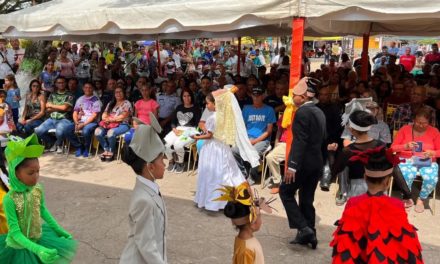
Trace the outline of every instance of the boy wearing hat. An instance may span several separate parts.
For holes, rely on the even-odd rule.
[[[315,226],[315,209],[313,205],[315,191],[319,180],[322,174],[324,164],[322,151],[325,143],[326,135],[326,123],[325,116],[321,110],[309,99],[310,95],[307,94],[310,86],[315,86],[306,76],[293,88],[293,102],[298,107],[292,127],[292,131],[294,136],[289,155],[286,164],[289,167],[285,174],[284,179],[280,187],[280,196],[286,211],[290,228],[298,229],[297,237],[290,243],[311,244],[313,249],[317,247],[317,242]],[[294,196],[299,189],[299,205]]]
[[[273,128],[273,124],[277,121],[275,115],[273,108],[263,103],[264,95],[264,89],[258,86],[252,88],[252,96],[253,104],[244,106],[242,113],[250,143],[251,143],[260,156],[269,146]],[[244,176],[247,177],[250,165],[241,158],[237,147],[232,149],[232,150],[238,165]],[[250,169],[250,178],[247,180],[252,184],[256,180],[258,172],[258,167]]]
[[[125,150],[122,158],[124,162],[131,166],[136,175],[136,183],[133,192],[129,208],[129,232],[128,241],[120,260],[121,264],[129,263],[134,264],[163,264],[167,263],[166,250],[166,221],[167,217],[165,204],[155,180],[162,179],[165,171],[165,165],[163,161],[165,148],[158,134],[161,132],[161,128],[154,115],[150,113],[151,125],[145,125],[141,121],[139,127],[135,131],[133,139],[130,144]]]

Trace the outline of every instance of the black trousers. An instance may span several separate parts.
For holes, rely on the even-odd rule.
[[[290,229],[301,229],[308,226],[314,230],[315,230],[315,209],[313,203],[318,182],[322,174],[322,170],[323,166],[319,166],[319,169],[308,172],[296,172],[295,182],[288,184],[282,182],[279,193],[287,215]],[[298,190],[298,198],[299,202],[295,199],[295,195]]]

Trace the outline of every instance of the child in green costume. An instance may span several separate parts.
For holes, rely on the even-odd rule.
[[[7,235],[0,235],[0,263],[22,264],[43,263],[70,263],[75,255],[77,243],[73,240],[71,235],[60,226],[48,210],[45,204],[44,192],[42,186],[38,184],[39,170],[40,169],[38,159],[44,151],[44,147],[38,143],[37,136],[34,134],[25,139],[16,137],[11,137],[8,143],[5,151],[6,159],[8,163],[9,179],[9,191],[4,198],[3,204],[9,230]]]

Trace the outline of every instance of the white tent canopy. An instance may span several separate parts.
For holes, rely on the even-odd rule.
[[[73,39],[77,38],[98,40],[107,39],[149,39],[161,36],[171,38],[189,38],[197,36],[217,37],[259,34],[263,35],[273,31],[274,35],[287,33],[278,24],[288,22],[295,13],[292,8],[297,5],[297,0],[288,1],[284,0],[224,0],[220,1],[204,0],[99,0],[86,1],[68,0],[54,0],[49,2],[25,9],[9,14],[0,16],[0,31],[6,37],[14,37],[40,39]]]
[[[225,0],[96,0],[87,1],[66,0],[55,0],[9,14],[0,16],[0,30],[5,37],[16,38],[83,40],[116,40],[139,39],[213,37],[266,36],[287,35],[291,33],[290,25],[292,17],[306,17],[306,35],[314,36],[337,35],[359,35],[371,31],[371,34],[416,35],[433,36],[440,36],[440,0],[402,0],[398,1],[380,0]]]

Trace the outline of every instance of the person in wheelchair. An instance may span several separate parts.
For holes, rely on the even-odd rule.
[[[421,176],[423,180],[421,190],[414,209],[416,212],[421,213],[424,211],[424,202],[436,187],[438,179],[438,165],[436,160],[440,155],[440,134],[437,128],[430,125],[430,121],[432,117],[430,108],[422,107],[415,112],[412,124],[405,125],[399,130],[391,146],[393,150],[400,158],[405,159],[405,163],[400,163],[399,168],[410,191],[413,182],[417,175]],[[404,197],[405,207],[409,208],[415,204],[410,197]]]

